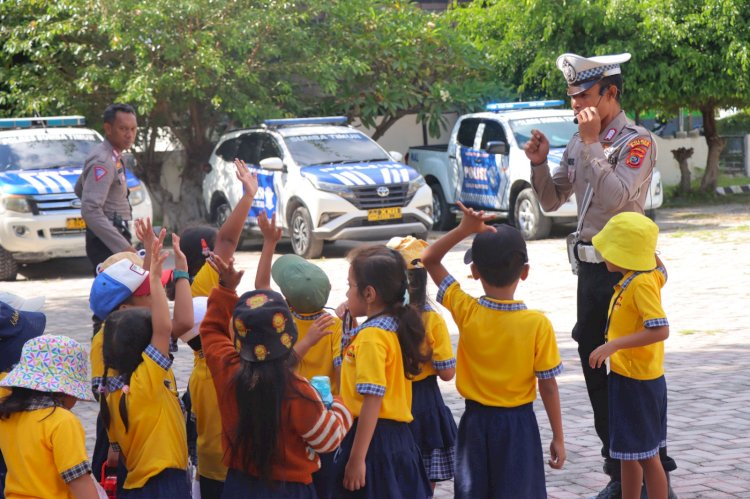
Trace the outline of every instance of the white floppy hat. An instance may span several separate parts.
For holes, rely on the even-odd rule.
[[[13,308],[21,311],[34,312],[38,312],[43,308],[46,298],[43,296],[39,296],[27,298],[22,297],[9,292],[0,291],[0,302],[3,302],[9,305]]]

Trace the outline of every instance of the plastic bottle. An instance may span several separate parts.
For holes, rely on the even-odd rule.
[[[328,376],[315,376],[310,380],[311,384],[316,390],[320,395],[323,401],[324,405],[328,408],[330,408],[333,402],[333,396],[331,390],[330,380]]]

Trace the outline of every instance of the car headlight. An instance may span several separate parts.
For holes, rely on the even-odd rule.
[[[32,211],[26,197],[21,195],[4,195],[0,200],[0,212],[9,211],[23,213],[28,213]]]
[[[145,201],[146,197],[145,191],[141,185],[138,185],[130,188],[129,199],[131,205],[133,206],[138,205]]]
[[[407,194],[407,198],[412,196],[423,186],[427,184],[425,180],[421,175],[409,183]]]
[[[347,186],[321,181],[316,176],[305,176],[315,188],[321,191],[328,192],[338,195],[343,198],[349,200],[354,200],[356,197],[355,193]]]

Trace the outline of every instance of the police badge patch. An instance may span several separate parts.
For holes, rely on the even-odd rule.
[[[643,137],[639,137],[627,143],[629,149],[626,155],[626,165],[631,168],[635,169],[640,167],[649,147],[651,146],[651,141],[648,139]]]
[[[566,60],[563,63],[562,73],[569,85],[576,81],[576,77],[577,75],[576,71],[572,65]]]

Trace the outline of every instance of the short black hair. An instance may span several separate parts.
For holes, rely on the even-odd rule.
[[[132,106],[128,104],[119,103],[115,103],[108,106],[105,110],[102,117],[104,123],[108,123],[111,124],[115,122],[117,112],[122,112],[135,115],[136,114],[135,110]]]
[[[606,76],[599,81],[600,86],[599,93],[600,95],[604,95],[610,86],[615,86],[617,90],[616,99],[618,103],[621,101],[621,97],[623,89],[623,79],[621,74],[616,74],[614,75]]]
[[[479,265],[475,262],[473,262],[481,278],[491,286],[500,287],[508,286],[520,278],[522,272],[527,260],[525,256],[518,252],[514,252],[500,265],[487,266]]]

